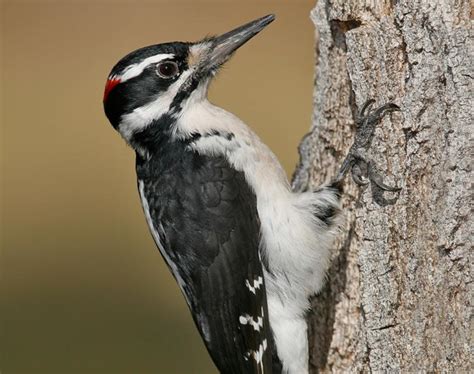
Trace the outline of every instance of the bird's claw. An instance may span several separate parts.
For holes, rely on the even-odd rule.
[[[370,181],[368,178],[368,168],[369,164],[361,157],[357,158],[359,159],[354,159],[351,169],[351,174],[354,181],[357,185],[362,186],[368,185]]]
[[[401,190],[401,187],[394,186],[390,186],[384,183],[382,178],[380,174],[376,171],[374,167],[370,164],[368,169],[369,173],[368,178],[371,181],[381,189],[385,191],[393,192],[397,192]]]
[[[356,121],[357,129],[354,142],[350,149],[348,154],[341,167],[335,181],[337,184],[341,181],[350,169],[354,182],[360,186],[366,185],[371,182],[384,191],[396,192],[402,189],[396,186],[392,187],[384,183],[382,178],[372,163],[366,160],[359,152],[360,149],[368,148],[376,126],[387,113],[401,110],[398,106],[392,103],[388,103],[372,111],[374,100],[368,100],[363,106],[359,113],[358,117]]]

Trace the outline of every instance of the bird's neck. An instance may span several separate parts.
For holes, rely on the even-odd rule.
[[[203,135],[191,143],[189,147],[201,154],[210,155],[221,155],[226,157],[229,162],[236,170],[244,172],[248,183],[252,186],[256,193],[262,192],[261,197],[269,196],[270,198],[289,194],[289,184],[284,170],[274,154],[246,124],[233,114],[205,100],[187,109],[179,119],[177,128],[184,138],[197,133]],[[265,182],[271,180],[275,182],[270,185]]]
[[[149,124],[141,128],[141,130],[134,132],[132,136],[126,140],[130,144],[137,154],[146,159],[154,155],[160,150],[168,146],[172,141],[172,131],[175,121],[175,119],[167,115],[163,115],[158,119],[154,120]]]
[[[163,114],[157,113],[158,115],[154,120],[147,111],[143,109],[135,111],[122,120],[122,137],[143,157],[149,157],[155,154],[167,144],[179,141],[184,141],[191,140],[197,136],[205,136],[210,133],[240,131],[245,130],[246,126],[236,117],[230,113],[210,103],[207,98],[200,95],[192,95],[184,104],[179,112],[168,111]]]
[[[236,170],[244,172],[248,183],[252,186],[255,192],[261,197],[260,201],[286,195],[289,193],[289,184],[285,173],[273,152],[269,149],[249,127],[233,114],[211,103],[206,99],[190,102],[183,106],[182,110],[177,117],[164,115],[139,132],[135,133],[130,143],[135,149],[139,157],[145,160],[158,158],[166,161],[164,165],[160,160],[160,165],[172,167],[173,157],[178,157],[185,152],[196,152],[201,155],[225,157]],[[274,181],[270,185],[265,181]]]

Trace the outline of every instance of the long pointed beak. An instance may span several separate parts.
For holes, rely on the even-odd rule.
[[[229,59],[233,52],[248,41],[262,30],[276,18],[271,14],[250,22],[224,34],[211,39],[212,45],[209,50],[206,61],[208,68],[213,69],[217,68]]]

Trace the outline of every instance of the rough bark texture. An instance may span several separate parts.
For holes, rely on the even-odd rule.
[[[473,42],[469,0],[319,0],[311,15],[316,27],[316,72],[313,127],[300,146],[301,163],[294,177],[294,189],[316,186],[334,176],[353,140],[355,113],[368,98],[375,98],[378,106],[392,100],[403,110],[386,117],[377,129],[367,156],[376,163],[388,183],[403,187],[399,194],[380,193],[373,185],[360,190],[348,177],[345,186],[345,225],[336,245],[327,285],[313,303],[314,308],[309,317],[312,372],[369,371],[417,372],[422,371],[473,372],[471,313],[473,296],[471,236],[473,225],[470,212],[471,162],[469,142],[472,137],[472,113]]]

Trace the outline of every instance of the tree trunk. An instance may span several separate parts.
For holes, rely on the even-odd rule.
[[[469,206],[470,171],[472,159],[469,155],[469,140],[472,134],[472,69],[473,41],[470,25],[470,5],[468,0],[319,0],[311,16],[316,26],[316,70],[313,127],[300,146],[301,161],[293,179],[294,189],[316,186],[333,177],[352,143],[355,130],[354,116],[366,100],[372,97],[378,106],[391,101],[399,105],[402,110],[385,117],[378,127],[366,156],[375,163],[387,183],[402,187],[401,193],[381,193],[373,186],[360,188],[348,177],[345,184],[345,224],[336,245],[326,287],[313,301],[313,309],[309,315],[310,362],[311,372],[370,371],[474,371],[473,359],[470,350],[472,329],[470,323],[472,293],[470,267],[472,260],[470,234],[473,226]]]

